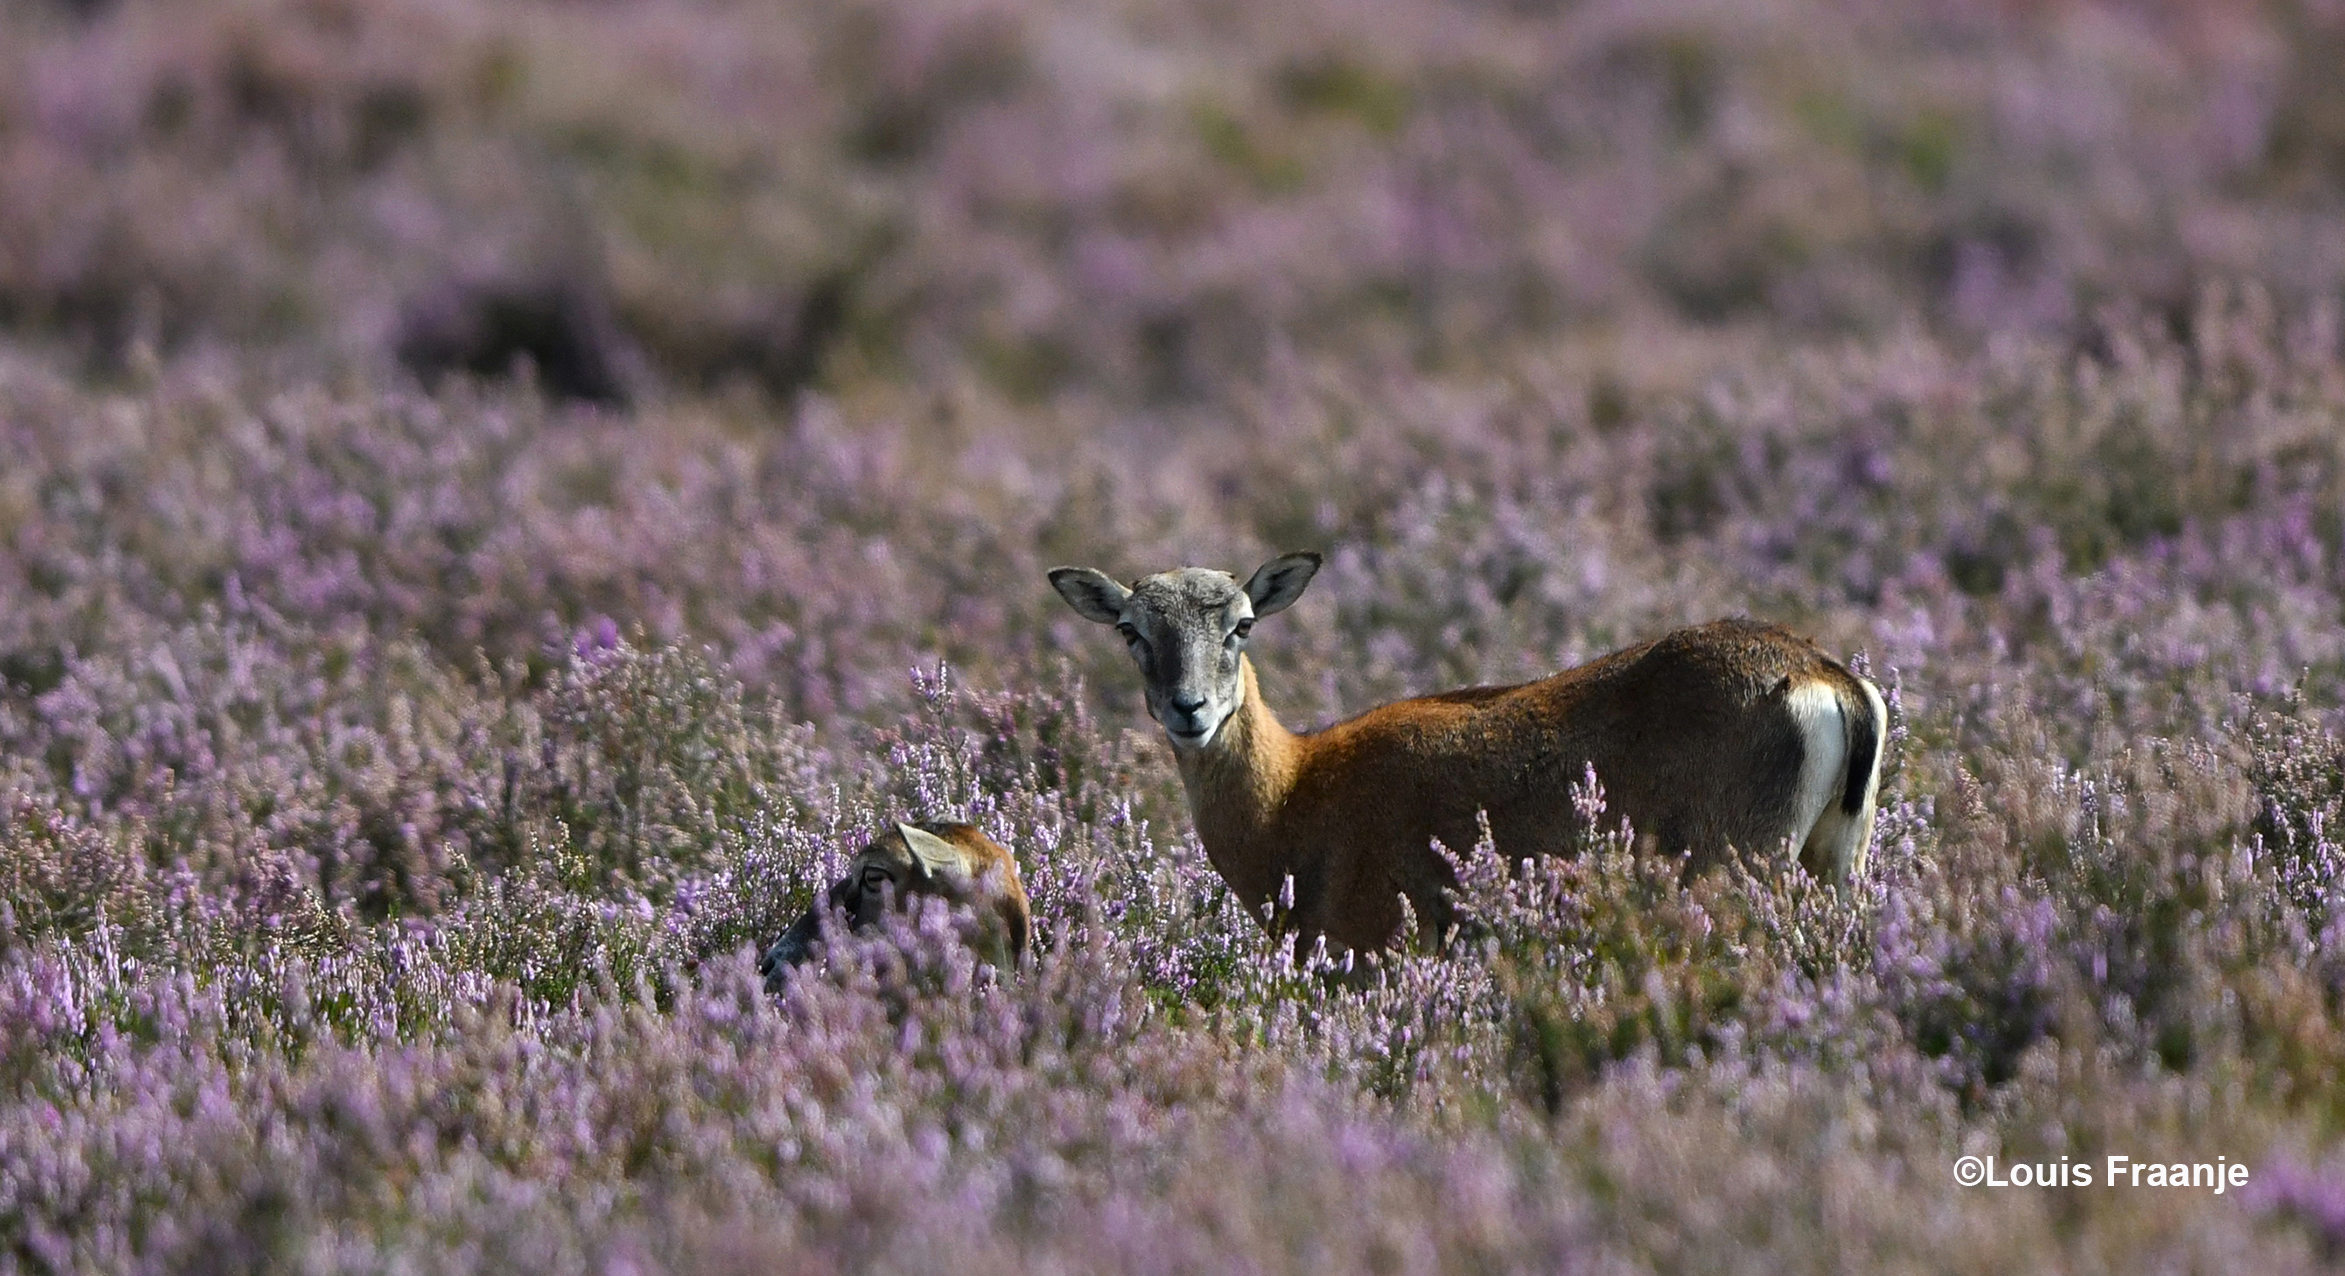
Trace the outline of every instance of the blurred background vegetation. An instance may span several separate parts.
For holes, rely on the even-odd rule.
[[[18,0],[0,9],[0,330],[110,376],[147,354],[264,350],[298,368],[499,374],[524,357],[553,394],[608,403],[731,385],[856,396],[951,381],[1027,406],[1077,396],[1162,415],[1223,401],[1282,359],[1403,360],[1422,372],[1489,372],[1522,348],[1612,350],[1661,330],[1823,339],[1919,325],[1969,338],[2011,330],[2092,344],[2105,307],[2147,314],[2182,335],[2203,286],[2253,279],[2281,304],[2336,303],[2345,284],[2345,13],[2324,0],[2252,4],[1805,0],[1430,4],[1423,0],[924,1],[528,0],[480,6],[439,0]],[[1599,415],[1629,411],[1627,385],[1600,390]]]

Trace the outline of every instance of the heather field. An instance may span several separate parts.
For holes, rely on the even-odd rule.
[[[1138,0],[0,0],[0,1272],[2300,1272],[2345,1262],[2345,8],[2333,2]],[[1789,623],[1871,673],[1893,708],[1872,867],[1843,892],[1761,854],[1692,881],[1607,839],[1525,871],[1459,846],[1461,935],[1346,974],[1269,937],[1207,865],[1129,659],[1049,590],[1050,566],[1250,568],[1295,547],[1328,554],[1308,595],[1254,637],[1265,695],[1292,726],[1321,725],[1399,695],[1542,675],[1686,622],[1743,612]],[[1001,977],[933,910],[848,942],[769,997],[755,958],[885,820],[965,817],[1015,849],[1035,908],[1034,963]],[[2110,1186],[2109,1157],[2247,1166],[2240,1187]],[[2068,1184],[1960,1187],[1966,1154]]]

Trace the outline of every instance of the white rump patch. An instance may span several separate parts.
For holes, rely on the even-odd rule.
[[[1796,846],[1805,846],[1828,812],[1836,811],[1847,777],[1847,731],[1838,694],[1829,683],[1819,680],[1797,683],[1787,695],[1785,704],[1801,734],[1803,757],[1794,808],[1794,821],[1786,836]]]
[[[1867,760],[1868,770],[1859,810],[1852,814],[1843,808],[1845,773],[1837,770],[1829,785],[1830,796],[1806,837],[1804,859],[1819,868],[1830,881],[1847,882],[1865,870],[1875,826],[1880,763],[1886,744],[1887,710],[1876,688],[1867,680],[1855,679],[1869,706],[1875,726],[1873,756]],[[1843,758],[1847,749],[1845,732],[1835,728],[1833,757]],[[1819,694],[1829,694],[1828,688],[1818,683],[1815,689]]]

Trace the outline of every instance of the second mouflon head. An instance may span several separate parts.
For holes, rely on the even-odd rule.
[[[770,991],[779,991],[792,967],[809,960],[827,925],[864,933],[877,926],[888,909],[909,907],[915,898],[939,898],[962,914],[962,934],[979,956],[1004,969],[1014,969],[1023,961],[1030,938],[1030,909],[1013,854],[970,824],[941,821],[898,823],[875,838],[852,860],[844,877],[828,888],[796,923],[765,951],[758,966]]]

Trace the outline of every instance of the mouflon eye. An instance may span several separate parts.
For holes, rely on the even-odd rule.
[[[1231,636],[1234,640],[1243,640],[1249,636],[1254,624],[1254,618],[1248,617],[1239,620],[1234,627]]]
[[[876,866],[870,866],[864,870],[862,878],[863,884],[868,888],[876,888],[889,884],[892,879],[886,869]]]

